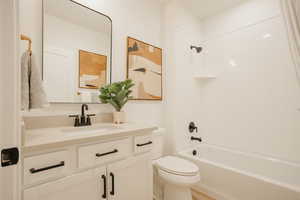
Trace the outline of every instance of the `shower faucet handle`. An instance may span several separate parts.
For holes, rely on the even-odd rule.
[[[195,124],[194,122],[190,122],[189,126],[188,129],[189,127],[189,132],[192,133],[196,130],[196,133],[198,133],[198,128]]]

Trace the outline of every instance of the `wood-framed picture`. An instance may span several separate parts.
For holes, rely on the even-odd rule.
[[[79,50],[79,88],[92,89],[99,89],[104,85],[106,84],[107,74],[107,56],[82,50]]]
[[[131,37],[127,37],[127,78],[133,80],[134,84],[133,91],[132,95],[134,100],[162,100],[162,49],[136,39]]]

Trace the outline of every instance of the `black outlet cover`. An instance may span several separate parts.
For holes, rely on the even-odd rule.
[[[16,165],[18,163],[19,159],[19,152],[18,148],[14,147],[16,148],[4,149],[1,151],[1,166],[4,167],[10,166],[12,165]]]

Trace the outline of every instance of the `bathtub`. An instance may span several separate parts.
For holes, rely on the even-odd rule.
[[[201,182],[196,185],[194,189],[204,192],[218,200],[300,200],[300,164],[281,160],[254,154],[240,152],[212,145],[202,144],[198,146],[181,152],[180,151],[179,156],[192,161],[199,166],[201,177]],[[196,155],[193,155],[193,151],[197,151]]]

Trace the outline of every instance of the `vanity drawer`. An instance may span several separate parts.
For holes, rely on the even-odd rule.
[[[53,178],[57,178],[65,175],[66,174],[69,167],[68,152],[69,151],[58,151],[60,152],[56,152],[39,155],[38,156],[26,157],[24,159],[24,185],[29,185],[43,181]]]
[[[141,153],[151,151],[153,147],[153,140],[152,135],[147,135],[143,136],[138,136],[134,137],[134,152],[137,153]]]
[[[80,147],[78,152],[78,162],[79,168],[92,167],[90,166],[98,165],[116,160],[117,160],[128,157],[132,152],[132,143],[130,139],[129,138],[127,139],[119,140],[111,142],[97,144],[95,145],[91,145],[83,147]]]

